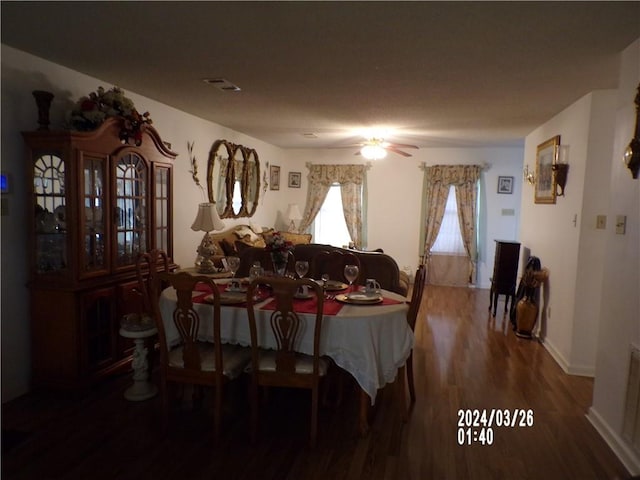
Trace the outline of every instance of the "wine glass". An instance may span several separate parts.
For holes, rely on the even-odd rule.
[[[295,270],[299,278],[302,279],[307,273],[309,269],[309,265],[308,261],[304,261],[300,260],[295,262]]]
[[[227,256],[226,259],[228,267],[232,274],[232,278],[234,278],[237,270],[238,270],[240,264],[240,260],[239,257],[235,256]]]
[[[344,268],[344,275],[346,279],[349,283],[350,289],[348,290],[352,291],[353,287],[352,288],[353,283],[356,279],[358,276],[359,272],[359,268],[357,265],[347,264]]]

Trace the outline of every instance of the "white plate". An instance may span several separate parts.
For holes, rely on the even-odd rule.
[[[348,295],[340,294],[335,296],[336,300],[344,303],[364,305],[381,303],[383,300],[382,296],[378,295],[374,296],[370,295],[366,295],[361,293],[352,293]]]
[[[346,289],[349,285],[342,282],[337,281],[333,280],[329,280],[325,286],[325,290],[330,291],[340,291]]]

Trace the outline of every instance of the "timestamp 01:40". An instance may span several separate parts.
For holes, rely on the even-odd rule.
[[[488,427],[476,428],[469,427],[465,428],[458,428],[457,433],[457,439],[458,445],[471,445],[475,443],[482,445],[492,445],[494,440],[494,433],[493,428]]]

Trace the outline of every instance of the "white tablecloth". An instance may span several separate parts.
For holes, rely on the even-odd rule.
[[[324,315],[323,330],[321,334],[320,354],[330,356],[336,364],[351,374],[374,403],[377,390],[395,379],[398,368],[405,363],[413,346],[414,336],[406,320],[408,305],[405,297],[388,291],[382,291],[385,297],[399,300],[403,303],[388,305],[343,305],[337,315]],[[224,343],[250,345],[250,334],[246,307],[221,306],[221,338]],[[160,300],[160,308],[169,345],[175,344],[180,338],[172,319],[172,313],[175,308],[176,298],[175,290],[171,287],[163,291]],[[262,310],[258,308],[272,299],[256,305],[256,315],[259,327],[258,340],[264,348],[275,348],[275,340],[271,334],[267,334],[269,328],[268,318],[273,310]],[[309,314],[297,314],[303,320],[297,350],[312,355],[313,339],[313,321],[316,316]],[[212,314],[212,306],[206,303],[194,305],[201,318],[199,340],[213,341],[212,322],[208,320]]]

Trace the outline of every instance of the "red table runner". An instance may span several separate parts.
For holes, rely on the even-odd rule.
[[[298,313],[316,313],[317,301],[315,295],[313,298],[307,299],[294,299],[294,311]],[[323,304],[323,315],[337,315],[343,305],[335,300],[326,300]],[[275,310],[277,300],[273,299],[262,307],[260,309],[269,310]]]

